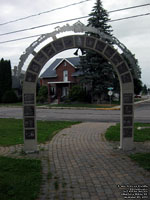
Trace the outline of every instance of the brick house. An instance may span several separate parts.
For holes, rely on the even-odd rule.
[[[69,91],[70,88],[74,85],[79,83],[79,75],[83,74],[82,73],[78,67],[79,66],[80,58],[78,57],[72,57],[68,58],[59,58],[54,61],[45,71],[40,77],[40,82],[41,86],[45,84],[48,88],[48,99],[49,103],[53,103],[51,102],[58,100],[57,104],[58,103],[62,100],[68,95]]]

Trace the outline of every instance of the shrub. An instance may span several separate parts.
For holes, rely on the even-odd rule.
[[[86,93],[83,89],[83,88],[78,85],[76,85],[72,87],[69,92],[69,99],[72,101],[77,101],[81,102],[86,101]]]
[[[37,98],[37,102],[43,103],[47,101],[48,99],[48,90],[47,86],[41,86],[39,90]]]
[[[18,102],[18,99],[16,93],[12,90],[8,91],[6,91],[2,97],[2,103],[14,103]]]

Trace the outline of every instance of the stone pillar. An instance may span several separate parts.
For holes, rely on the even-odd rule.
[[[134,125],[133,127],[134,119],[134,104],[133,89],[132,84],[128,84],[129,87],[124,88],[124,89],[121,93],[121,107],[120,118],[121,116],[120,123],[120,148],[124,150],[125,151],[129,151],[133,149],[134,147]]]

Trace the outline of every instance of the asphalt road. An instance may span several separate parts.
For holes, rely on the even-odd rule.
[[[40,120],[47,120],[51,121],[56,120],[69,120],[78,121],[97,122],[119,122],[120,120],[120,111],[118,110],[84,110],[86,109],[82,110],[62,109],[37,109],[36,114],[37,112],[37,119]],[[135,106],[135,110],[134,119],[136,122],[143,122],[150,123],[150,102],[144,102],[146,103],[142,103],[139,105]],[[22,118],[23,116],[23,112],[22,108],[2,107],[0,107],[0,118]]]

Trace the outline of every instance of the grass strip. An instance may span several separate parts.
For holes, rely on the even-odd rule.
[[[5,157],[0,156],[0,199],[3,200],[35,200],[38,196],[40,190],[41,178],[42,180],[41,173],[41,162],[40,160],[20,159]]]
[[[150,153],[135,153],[137,154],[133,154],[129,156],[130,158],[138,163],[138,165],[149,171],[150,171]]]
[[[137,142],[142,142],[149,141],[150,139],[150,128],[147,128],[139,130],[136,128],[141,127],[150,127],[150,124],[142,123],[134,123],[134,141]],[[110,141],[120,141],[120,125],[119,123],[114,126],[109,127],[106,132],[105,135],[106,139]]]
[[[3,146],[7,146],[19,144],[23,144],[23,120],[21,119],[0,119],[0,145]],[[39,143],[43,143],[49,140],[51,140],[54,135],[59,131],[72,125],[79,123],[80,122],[64,121],[37,121],[37,125],[38,135],[37,133]]]

